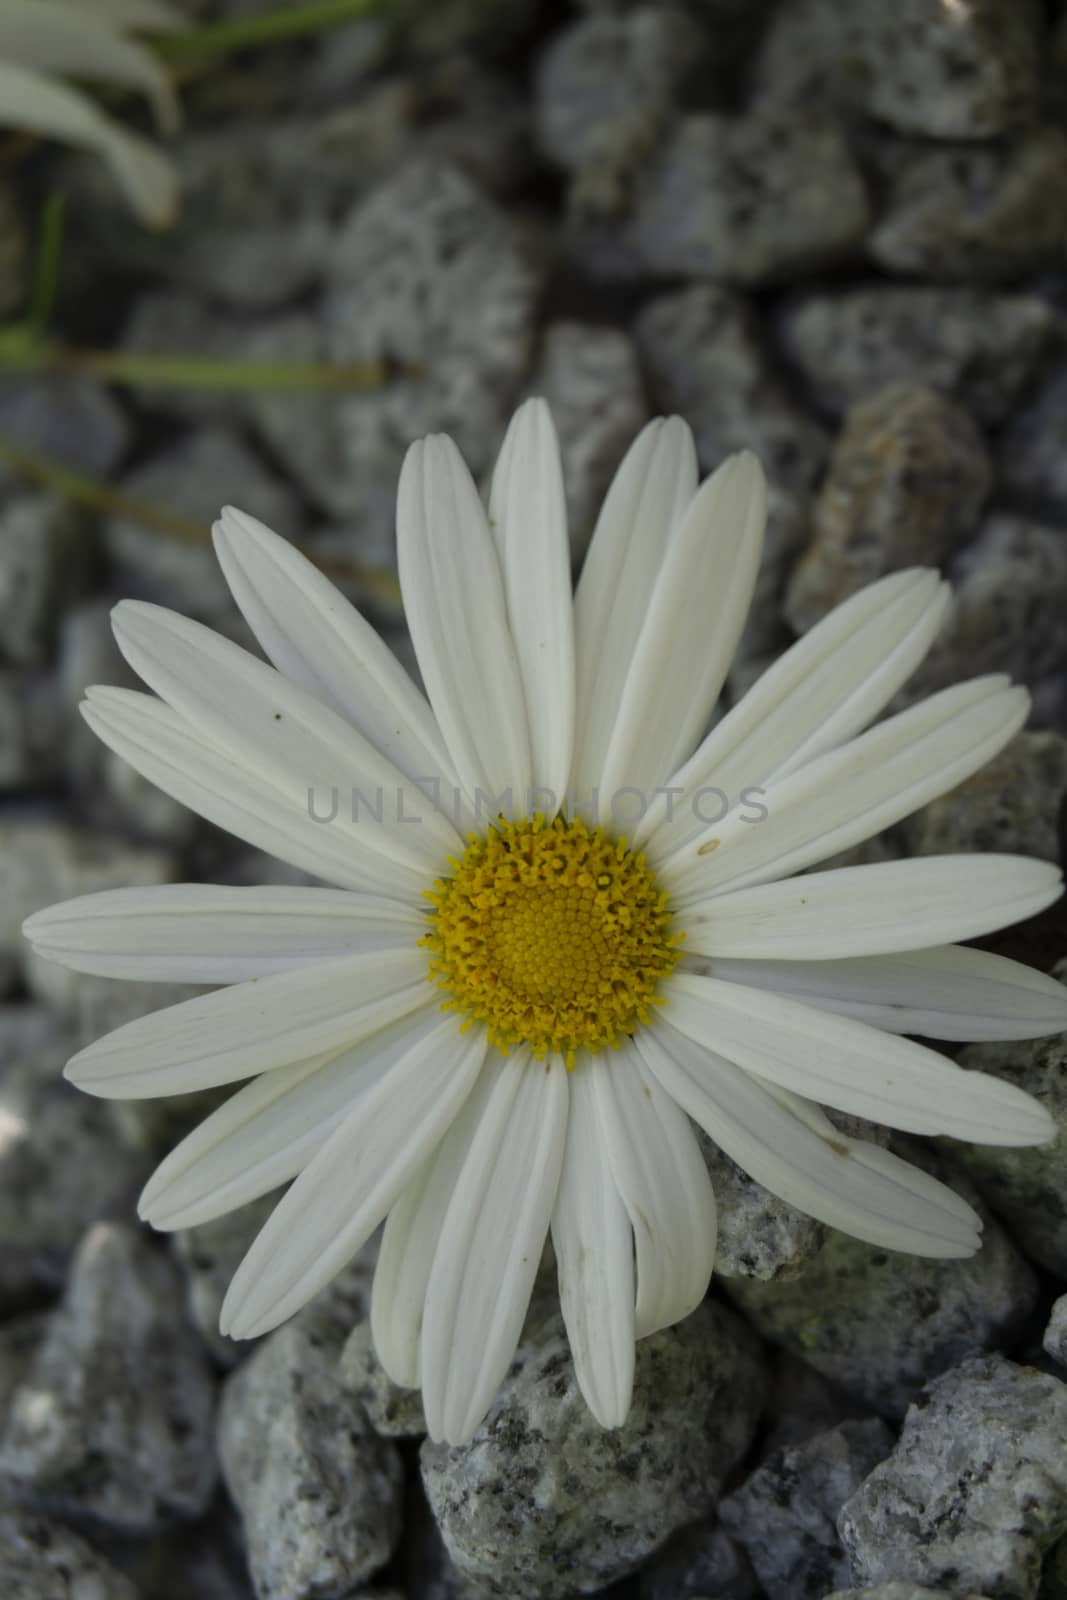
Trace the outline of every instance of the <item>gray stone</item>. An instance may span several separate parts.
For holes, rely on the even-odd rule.
[[[719,1506],[722,1522],[746,1550],[768,1600],[821,1600],[828,1585],[850,1580],[849,1564],[837,1534],[836,1519],[843,1505],[894,1446],[894,1435],[883,1421],[872,1419],[863,1421],[847,1421],[796,1446],[788,1447],[766,1461]]]
[[[904,163],[891,181],[886,209],[868,244],[873,259],[886,270],[943,281],[995,282],[1014,279],[1061,259],[1065,240],[1063,215],[1067,197],[1067,135],[1047,127],[1004,149],[928,149]]]
[[[6,1426],[13,1398],[24,1380],[47,1327],[47,1312],[33,1312],[13,1317],[0,1325],[0,1435]]]
[[[1043,1337],[1043,1349],[1062,1367],[1067,1367],[1067,1294],[1060,1296],[1053,1305],[1049,1321]]]
[[[992,470],[984,442],[971,418],[959,406],[922,385],[900,383],[883,390],[850,411],[834,450],[812,514],[812,541],[795,568],[786,596],[785,613],[790,625],[800,634],[854,592],[885,574],[911,565],[939,565],[974,531],[981,508],[991,486]]]
[[[121,336],[121,349],[132,355],[169,358],[186,358],[194,351],[198,358],[243,359],[250,327],[231,310],[220,309],[196,294],[178,287],[149,290],[137,296]],[[219,389],[161,385],[139,382],[136,393],[154,410],[199,424],[239,418],[243,409],[241,397]]]
[[[838,1525],[859,1582],[874,1583],[895,1579],[989,1593],[1001,1600],[1036,1600],[1042,1555],[1067,1529],[1067,1462],[1062,1445],[1067,1432],[1067,1387],[1057,1379],[993,1356],[970,1360],[940,1378],[909,1411],[897,1448],[869,1477],[844,1508]]]
[[[28,1060],[9,1068],[0,1081],[0,1122],[4,1131],[0,1147],[0,1299],[8,1311],[61,1287],[70,1256],[87,1228],[98,1218],[130,1213],[138,1189],[147,1176],[147,1162],[119,1144],[107,1106],[75,1090],[53,1070],[44,1069],[38,1061]]]
[[[548,158],[569,171],[579,172],[577,205],[609,212],[620,209],[640,160],[647,155],[675,113],[686,86],[707,69],[708,39],[682,9],[641,7],[619,16],[601,15],[582,19],[554,35],[538,66],[534,93],[534,128],[539,147]]]
[[[9,318],[20,306],[27,288],[28,238],[14,191],[10,184],[0,184],[0,318]]]
[[[1055,1121],[1058,1132],[1054,1143],[1034,1148],[958,1147],[957,1156],[989,1203],[1004,1220],[1028,1256],[1059,1278],[1067,1278],[1067,1033],[1043,1039],[967,1045],[959,1056],[960,1066],[990,1072],[1020,1086],[1040,1101]],[[1067,960],[1053,970],[1053,975],[1067,984]]]
[[[545,333],[531,389],[550,403],[561,445],[572,554],[577,559],[584,553],[604,496],[623,454],[649,417],[636,351],[628,337],[620,330],[571,321],[551,323]]]
[[[95,545],[90,527],[83,515],[52,494],[35,492],[15,495],[0,507],[0,647],[7,658],[21,664],[41,663],[50,657],[61,612],[89,585],[94,564]]]
[[[0,791],[15,791],[58,777],[61,745],[60,732],[61,710],[52,679],[40,673],[0,670]]]
[[[862,1588],[853,1588],[838,1590],[827,1596],[825,1600],[946,1600],[946,1596],[951,1596],[953,1600],[987,1600],[987,1597],[971,1592],[964,1594],[956,1590],[935,1589],[906,1582],[890,1582]]]
[[[101,1557],[84,1540],[60,1524],[15,1506],[0,1507],[0,1589],[6,1600],[138,1600],[138,1591],[131,1582]]]
[[[1067,634],[1060,623],[1067,606],[1067,532],[1007,513],[995,513],[986,518],[977,538],[957,555],[949,568],[954,590],[954,602],[941,635],[906,690],[911,699],[981,673],[1002,672],[1027,685],[1038,683],[1067,666]]]
[[[655,274],[711,278],[725,283],[754,286],[800,277],[859,255],[871,221],[864,183],[846,140],[836,124],[814,113],[784,116],[774,111],[733,118],[697,113],[681,120],[638,184],[628,238],[642,267]]]
[[[900,827],[910,855],[923,855],[968,851],[1017,853],[1055,862],[1059,859],[1058,819],[1067,790],[1067,739],[1049,732],[1022,732],[974,776],[904,820]]]
[[[61,374],[8,376],[0,385],[0,432],[10,443],[33,453],[43,455],[74,471],[105,481],[110,479],[129,446],[132,430],[127,416],[111,390],[89,377]],[[0,483],[7,483],[10,469],[0,464]]]
[[[778,317],[778,332],[787,355],[804,376],[814,408],[837,416],[889,384],[904,381],[925,384],[955,398],[982,422],[996,423],[1010,411],[1036,363],[1054,321],[1048,304],[1034,296],[978,289],[874,284],[832,293],[815,291],[789,299]]]
[[[1067,509],[1067,363],[1061,358],[1045,373],[1036,389],[1012,415],[999,441],[998,458],[998,477],[1008,490],[1028,503],[1047,505],[1059,519]]]
[[[722,1278],[756,1278],[767,1282],[790,1273],[815,1255],[826,1237],[823,1226],[766,1190],[719,1149],[699,1128],[696,1132],[714,1188],[718,1211],[718,1234],[714,1272]]]
[[[420,1391],[398,1387],[388,1375],[376,1356],[369,1321],[355,1327],[343,1347],[338,1370],[341,1381],[361,1404],[375,1431],[385,1437],[422,1438],[427,1432]]]
[[[640,1600],[726,1600],[758,1600],[760,1589],[745,1552],[718,1524],[698,1524],[681,1533],[653,1556],[637,1580]]]
[[[775,13],[755,70],[756,94],[787,105],[802,106],[829,96],[846,105],[855,106],[901,130],[942,139],[987,139],[1031,118],[1036,111],[1040,42],[1038,7],[1029,0],[977,0],[960,9],[910,0],[887,7],[879,0],[857,0],[844,10],[833,0],[795,0]]]
[[[190,1318],[221,1365],[232,1366],[247,1350],[247,1346],[221,1334],[219,1324],[222,1303],[234,1273],[257,1233],[267,1220],[278,1198],[277,1193],[272,1193],[199,1226],[177,1230],[171,1237],[174,1253],[183,1270],[186,1282],[186,1304]]]
[[[44,1007],[19,1003],[0,1006],[0,1074],[13,1067],[33,1066],[42,1076],[50,1079],[58,1076],[74,1047],[73,1039],[65,1025]]]
[[[264,1340],[249,1360],[226,1380],[219,1420],[218,1443],[225,1479],[242,1519],[258,1600],[316,1600],[355,1591],[388,1561],[400,1534],[402,1468],[395,1445],[374,1433],[360,1404],[337,1377],[337,1362],[351,1314],[364,1299],[365,1275],[342,1286]],[[347,1293],[349,1306],[342,1314],[340,1296]]]
[[[175,1267],[136,1230],[101,1222],[90,1230],[79,1247],[65,1296],[13,1400],[8,1424],[0,1441],[0,1470],[17,1483],[21,1493],[61,1514],[89,1517],[129,1534],[145,1533],[175,1518],[194,1517],[204,1512],[215,1489],[216,1467],[211,1442],[215,1384],[198,1336],[177,1309],[181,1288]]]
[[[633,1570],[679,1526],[710,1511],[721,1482],[742,1456],[752,1436],[762,1397],[762,1375],[750,1336],[725,1309],[708,1302],[681,1323],[638,1344],[633,1408],[623,1427],[606,1432],[592,1418],[578,1390],[561,1317],[550,1304],[533,1310],[515,1359],[488,1416],[470,1443],[458,1448],[424,1441],[421,1466],[427,1494],[449,1552],[462,1575],[486,1593],[522,1600],[553,1600],[598,1588]]]
[[[499,200],[519,197],[536,169],[530,130],[530,108],[526,99],[516,95],[512,79],[484,70],[473,56],[455,55],[432,63],[423,84],[422,104],[416,112],[417,127],[407,143],[412,155],[442,161],[462,172],[487,194]],[[410,91],[411,83],[401,80],[401,87]]]
[[[208,531],[225,503],[236,505],[289,537],[300,531],[302,519],[298,501],[289,488],[260,462],[237,433],[219,425],[187,435],[126,475],[119,484],[122,494],[162,508],[203,530],[203,538],[177,538],[118,515],[109,519],[105,529],[105,543],[117,586],[124,595],[162,603],[182,612],[210,618],[233,610],[233,602],[212,550]]]
[[[898,1418],[928,1379],[968,1356],[990,1349],[1019,1327],[1036,1301],[1035,1277],[1002,1230],[978,1202],[985,1225],[984,1241],[977,1255],[963,1260],[929,1260],[883,1250],[831,1229],[820,1252],[793,1275],[766,1282],[752,1278],[729,1279],[725,1285],[732,1299],[766,1338],[789,1349],[885,1417]],[[927,1148],[898,1146],[908,1159],[941,1173]],[[944,1177],[972,1204],[978,1198],[966,1180],[947,1172]]]

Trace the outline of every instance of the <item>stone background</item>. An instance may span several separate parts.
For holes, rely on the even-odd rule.
[[[768,558],[730,691],[738,694],[782,647],[863,582],[912,562],[941,564],[958,586],[950,624],[907,696],[987,670],[1010,672],[1034,693],[1031,727],[985,772],[866,850],[866,859],[979,847],[1058,857],[1067,777],[1067,5],[1055,0],[694,0],[631,6],[620,0],[415,0],[322,38],[240,57],[185,87],[186,129],[174,146],[186,193],[179,226],[156,240],[127,218],[101,166],[47,149],[16,152],[0,163],[0,317],[24,307],[39,206],[58,187],[67,194],[67,240],[55,331],[71,344],[155,353],[385,361],[386,388],[330,397],[107,388],[84,376],[0,377],[0,437],[205,526],[227,500],[266,519],[324,563],[410,661],[392,574],[394,480],[410,439],[446,429],[484,476],[517,398],[538,391],[551,400],[562,437],[576,562],[621,451],[650,414],[676,408],[693,424],[704,469],[743,444],[758,450],[772,483]],[[249,1353],[214,1331],[223,1287],[266,1206],[164,1241],[135,1225],[134,1197],[153,1162],[203,1110],[202,1100],[113,1104],[80,1097],[58,1075],[73,1047],[179,994],[76,975],[27,960],[17,929],[36,906],[93,889],[173,880],[292,881],[291,874],[196,822],[97,746],[76,713],[86,683],[127,681],[108,632],[108,606],[122,594],[162,601],[242,638],[211,554],[113,510],[89,513],[0,465],[0,1594],[7,1600],[488,1600],[549,1600],[606,1590],[620,1600],[1067,1597],[1067,1299],[1067,1039],[966,1048],[961,1057],[1026,1085],[1066,1130],[1048,1151],[976,1151],[946,1140],[914,1150],[984,1209],[987,1245],[972,1262],[923,1263],[858,1244],[778,1205],[708,1145],[723,1217],[723,1249],[711,1298],[688,1322],[641,1345],[633,1417],[617,1434],[596,1429],[577,1394],[548,1275],[505,1389],[473,1444],[455,1451],[422,1443],[418,1398],[393,1390],[375,1364],[363,1323],[374,1245],[305,1313]],[[995,945],[1049,970],[1067,954],[1067,916],[1058,907]],[[184,1],[199,17],[264,9],[258,0]]]

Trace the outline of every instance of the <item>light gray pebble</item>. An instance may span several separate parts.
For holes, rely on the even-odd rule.
[[[1046,127],[1003,149],[927,149],[902,164],[891,181],[885,211],[870,237],[870,255],[883,269],[939,281],[988,283],[1014,279],[1060,260],[1065,244],[1064,208],[1067,201],[1067,135]]]
[[[354,1327],[343,1348],[338,1369],[342,1384],[358,1399],[377,1433],[385,1437],[422,1438],[427,1430],[420,1390],[401,1388],[391,1380],[376,1355],[369,1321]]]
[[[350,1595],[385,1565],[396,1546],[401,1527],[402,1469],[396,1446],[374,1433],[360,1404],[337,1376],[337,1360],[352,1317],[365,1307],[366,1263],[358,1262],[345,1281],[263,1341],[254,1354],[225,1381],[217,1440],[226,1483],[241,1515],[258,1600],[320,1600],[327,1595]]]
[[[124,596],[154,601],[200,618],[233,611],[233,602],[207,535],[224,504],[233,504],[291,538],[301,530],[302,514],[295,494],[250,450],[238,433],[221,425],[200,429],[164,449],[119,480],[121,493],[164,509],[202,530],[202,539],[175,537],[120,516],[109,517],[104,536],[116,586]]]
[[[649,417],[637,354],[632,342],[621,330],[572,321],[552,322],[545,332],[531,389],[549,402],[560,441],[572,555],[576,560],[584,554],[606,490],[627,448]]]
[[[783,116],[772,110],[733,118],[699,113],[682,118],[638,182],[627,237],[641,265],[652,274],[709,278],[729,284],[755,286],[799,277],[858,256],[872,221],[864,182],[844,135],[833,122],[815,113]]]
[[[955,1154],[992,1207],[1001,1216],[1026,1254],[1058,1278],[1067,1278],[1067,1032],[1036,1040],[972,1044],[959,1053],[960,1066],[991,1073],[1025,1089],[1045,1107],[1058,1127],[1054,1142],[1034,1148],[1007,1148],[961,1145]],[[1067,984],[1067,959],[1053,969],[1053,976]]]
[[[968,851],[1017,853],[1057,863],[1059,856],[1059,818],[1067,787],[1067,739],[1050,732],[1022,732],[974,776],[904,820],[900,829],[910,855],[924,855]]]
[[[837,1534],[836,1519],[845,1502],[892,1449],[895,1436],[883,1421],[872,1419],[845,1422],[800,1444],[788,1447],[763,1462],[719,1507],[723,1524],[744,1547],[768,1600],[820,1600],[829,1585],[849,1581],[849,1564]]]
[[[65,609],[84,593],[92,580],[96,547],[92,527],[84,515],[51,493],[32,492],[15,494],[0,506],[0,651],[11,661],[25,665],[45,663],[51,656],[60,619]]]
[[[219,1321],[222,1303],[234,1273],[257,1233],[267,1220],[278,1198],[275,1192],[203,1224],[178,1230],[171,1235],[172,1248],[185,1277],[187,1306],[190,1318],[218,1361],[230,1367],[247,1352],[247,1344],[237,1342],[219,1332]]]
[[[987,1350],[1018,1329],[1035,1302],[1038,1289],[1033,1274],[1002,1229],[985,1210],[965,1178],[945,1172],[946,1181],[982,1212],[986,1228],[979,1253],[963,1260],[930,1260],[880,1249],[830,1229],[821,1251],[794,1274],[768,1283],[754,1278],[731,1278],[725,1286],[736,1304],[767,1339],[787,1347],[884,1417],[900,1418],[925,1381],[967,1356]],[[938,1161],[927,1149],[899,1144],[908,1159],[938,1171]]]
[[[682,1323],[638,1343],[633,1409],[623,1427],[607,1432],[595,1422],[578,1390],[561,1317],[553,1307],[535,1308],[511,1368],[486,1419],[470,1443],[458,1448],[426,1441],[422,1447],[422,1480],[448,1549],[462,1576],[486,1593],[522,1600],[552,1600],[602,1587],[636,1568],[676,1528],[711,1510],[719,1486],[749,1445],[762,1402],[762,1373],[749,1331],[721,1306],[706,1302]]]
[[[177,1309],[182,1291],[175,1267],[137,1231],[111,1223],[98,1223],[86,1235],[77,1252],[63,1301],[49,1321],[47,1333],[13,1398],[8,1423],[0,1440],[0,1467],[34,1503],[65,1515],[85,1516],[130,1534],[145,1533],[176,1518],[192,1518],[204,1512],[214,1492],[217,1472],[212,1443],[215,1382],[198,1336]]]
[[[1067,1294],[1060,1296],[1053,1304],[1049,1321],[1043,1337],[1043,1349],[1061,1366],[1067,1368]]]
[[[5,1600],[138,1600],[138,1591],[132,1583],[91,1548],[87,1542],[61,1524],[40,1516],[30,1510],[11,1505],[0,1508],[0,1588]]]
[[[722,1526],[714,1523],[696,1523],[692,1528],[684,1530],[653,1556],[637,1577],[639,1600],[762,1600],[760,1588],[745,1552]]]
[[[940,565],[974,530],[992,482],[992,469],[985,443],[971,418],[962,408],[923,385],[901,383],[888,387],[855,407],[848,415],[833,452],[812,513],[812,540],[793,572],[785,599],[785,617],[800,634],[857,590],[889,572],[913,565]]]
[[[712,1181],[718,1209],[718,1230],[714,1273],[723,1278],[755,1278],[766,1282],[789,1274],[818,1253],[826,1234],[822,1225],[767,1191],[723,1153],[701,1129],[695,1130]]]
[[[1067,1432],[1067,1385],[1047,1375],[994,1356],[971,1359],[934,1382],[909,1412],[896,1450],[870,1476],[842,1510],[839,1528],[858,1580],[869,1584],[894,1579],[989,1593],[1001,1600],[1037,1600],[1042,1553],[1067,1531],[1067,1462],[1062,1445]]]
[[[789,298],[778,315],[777,328],[786,354],[804,376],[815,410],[837,416],[891,383],[909,381],[935,388],[956,399],[982,422],[996,422],[1010,412],[1037,362],[1054,322],[1050,306],[1034,295],[967,288],[874,284],[830,292],[815,290]]]
[[[63,466],[99,480],[109,480],[128,449],[132,434],[131,423],[112,389],[86,376],[58,374],[27,374],[0,382],[0,431],[9,442],[28,451],[52,458]],[[9,468],[0,464],[0,485],[9,483]]]
[[[147,1162],[135,1152],[122,1148],[106,1106],[70,1086],[60,1075],[31,1059],[9,1068],[0,1081],[0,1117],[5,1133],[0,1148],[0,1297],[8,1310],[61,1287],[72,1252],[94,1219],[128,1213],[147,1174]]]
[[[845,105],[855,106],[903,131],[940,139],[987,139],[1031,118],[1036,113],[1041,35],[1038,7],[1030,0],[975,0],[964,9],[909,0],[887,7],[878,0],[855,0],[845,11],[833,0],[795,0],[776,11],[761,50],[754,74],[757,95],[782,104],[802,106],[829,95]]]

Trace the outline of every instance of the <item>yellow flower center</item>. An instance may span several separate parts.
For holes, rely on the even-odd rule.
[[[648,1022],[658,984],[678,962],[680,937],[670,935],[666,893],[659,890],[643,858],[597,827],[538,816],[513,823],[498,818],[483,840],[474,836],[461,860],[452,860],[453,874],[434,885],[431,933],[420,942],[432,953],[430,977],[449,994],[443,1006],[488,1026],[490,1039],[506,1054],[510,1046],[527,1043],[538,1057],[558,1050],[572,1067],[576,1050],[613,1047],[640,1022]]]

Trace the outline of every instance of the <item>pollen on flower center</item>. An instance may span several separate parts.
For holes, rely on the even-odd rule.
[[[432,955],[430,975],[449,995],[444,1007],[487,1025],[491,1041],[504,1050],[524,1042],[538,1055],[558,1050],[572,1067],[575,1051],[613,1046],[638,1023],[648,1021],[658,985],[678,962],[680,936],[671,934],[666,892],[660,891],[642,856],[597,827],[538,816],[513,823],[498,818],[484,839],[474,837],[450,877],[435,882],[431,931],[422,942]]]

